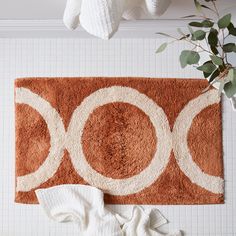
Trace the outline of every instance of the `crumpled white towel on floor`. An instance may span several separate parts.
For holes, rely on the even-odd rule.
[[[79,235],[89,236],[93,235],[100,236],[156,236],[160,235],[177,236],[181,236],[181,232],[179,231],[169,234],[161,234],[156,231],[159,227],[168,222],[157,209],[149,210],[144,210],[139,206],[134,206],[131,218],[127,218],[108,210],[104,205],[103,196],[103,192],[94,187],[83,185],[72,185],[60,185],[49,188],[36,190],[36,194],[39,202],[49,217],[54,220],[60,222],[74,222],[78,224],[80,233]]]
[[[151,19],[161,15],[166,11],[172,1],[170,0],[109,0],[67,0],[67,2],[64,13],[63,21],[67,28],[74,29],[80,24],[85,30],[91,34],[104,39],[109,39],[117,30],[119,26],[120,20],[123,18],[127,20],[140,19]]]

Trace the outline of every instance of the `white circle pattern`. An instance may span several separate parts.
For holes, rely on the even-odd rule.
[[[35,172],[22,176],[17,177],[17,181],[16,188],[17,191],[29,191],[34,188],[38,187],[40,184],[45,182],[55,174],[61,162],[64,152],[64,143],[65,131],[62,119],[56,110],[48,102],[38,95],[25,88],[16,88],[16,103],[21,104],[26,104],[38,111],[45,121],[47,125],[49,131],[50,137],[50,144],[51,144],[48,156],[43,163]]]
[[[66,145],[71,157],[74,167],[81,176],[91,185],[95,186],[112,195],[126,195],[138,192],[151,185],[162,173],[168,163],[172,145],[171,133],[166,115],[162,109],[152,100],[145,95],[132,88],[116,86],[100,89],[85,98],[81,104],[76,109],[73,114],[67,133],[68,136]],[[102,175],[92,168],[84,155],[82,145],[81,138],[85,124],[93,110],[103,105],[114,102],[123,102],[131,104],[142,110],[150,119],[155,129],[157,135],[163,138],[158,139],[158,148],[150,164],[138,174],[125,179],[113,179]]]

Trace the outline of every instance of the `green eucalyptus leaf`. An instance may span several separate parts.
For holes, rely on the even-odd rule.
[[[228,14],[219,19],[218,23],[218,27],[221,29],[226,28],[228,27],[231,21],[231,14]]]
[[[202,9],[200,2],[199,4],[198,0],[194,0],[194,3],[196,8],[200,13]]]
[[[197,15],[189,15],[185,16],[180,18],[188,18],[197,17]]]
[[[188,35],[185,35],[178,39],[181,40],[185,39],[191,36],[190,35],[190,34],[186,34]]]
[[[160,32],[158,32],[155,34],[161,35],[167,37],[171,37],[172,39],[172,36],[168,34]]]
[[[203,40],[205,38],[206,34],[206,32],[202,30],[198,30],[194,32],[193,32],[192,36],[192,40],[194,41],[199,40]]]
[[[234,52],[236,52],[236,47],[235,43],[228,43],[224,45],[223,46],[223,51],[227,53]]]
[[[218,43],[218,31],[215,29],[213,28],[212,27],[208,36],[208,42],[210,45],[211,46],[216,47]]]
[[[224,65],[220,65],[219,68],[220,72],[224,72],[226,68],[226,66]]]
[[[228,73],[227,77],[229,80],[230,81],[235,85],[236,85],[236,69],[232,68],[231,68]]]
[[[204,78],[208,78],[212,73],[207,73],[203,71]],[[209,61],[204,62],[203,65],[207,64],[208,63],[212,63],[210,59]]]
[[[197,69],[206,73],[212,73],[216,68],[216,67],[212,62],[208,62],[206,63],[201,66],[197,67]]]
[[[209,28],[213,27],[214,24],[215,23],[209,20],[205,20],[200,23],[204,26],[202,27]]]
[[[166,43],[164,43],[159,46],[160,47],[156,50],[156,54],[157,53],[163,52],[166,48],[168,44]]]
[[[229,98],[233,97],[236,93],[236,84],[233,84],[231,81],[227,83],[224,85],[224,90],[227,97]]]
[[[229,32],[230,35],[236,36],[236,29],[233,24],[234,23],[230,23],[228,27],[227,28]]]
[[[199,53],[195,51],[191,51],[191,52],[187,60],[188,65],[198,64],[197,63],[199,62],[200,58],[200,57]]]
[[[212,61],[215,65],[223,65],[223,61],[220,57],[213,55],[210,56],[210,57]]]
[[[233,81],[234,73],[233,69],[230,69],[228,73],[227,78],[230,80],[228,81]]]
[[[187,62],[187,55],[184,55],[186,54],[182,51],[180,56],[179,59],[180,63],[182,68],[184,68],[188,65]]]
[[[216,78],[219,76],[220,72],[217,68],[212,74],[210,78],[209,79],[209,83],[210,83]]]
[[[212,74],[210,73],[203,72],[204,78],[207,78]]]
[[[203,24],[200,22],[190,22],[189,25],[193,27],[203,27]]]
[[[209,7],[205,5],[201,4],[201,7],[209,10],[214,11],[214,10]]]
[[[218,49],[214,46],[210,46],[212,52],[216,55],[220,54],[219,53]]]
[[[180,58],[181,67],[183,68],[187,66],[187,65],[191,65],[196,64],[199,62],[200,58],[200,56],[198,52],[187,50],[183,50],[185,51],[182,51],[179,60]]]

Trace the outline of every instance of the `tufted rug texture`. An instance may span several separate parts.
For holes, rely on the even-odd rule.
[[[168,79],[126,77],[102,78],[20,78],[15,81],[16,155],[16,194],[15,201],[21,203],[38,203],[34,190],[62,184],[82,184],[95,186],[105,192],[105,202],[112,204],[219,204],[224,202],[221,104],[216,89],[211,89],[204,93],[202,92],[207,85],[207,81],[200,79]]]

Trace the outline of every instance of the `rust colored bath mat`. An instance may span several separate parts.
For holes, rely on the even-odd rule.
[[[223,203],[223,188],[222,133],[220,100],[217,95],[217,91],[213,89],[205,93],[201,93],[208,83],[203,80],[136,78],[22,78],[15,81],[16,127],[16,202],[25,203],[37,203],[34,189],[63,184],[87,184],[95,186],[105,191],[105,203],[120,204],[204,204]]]

